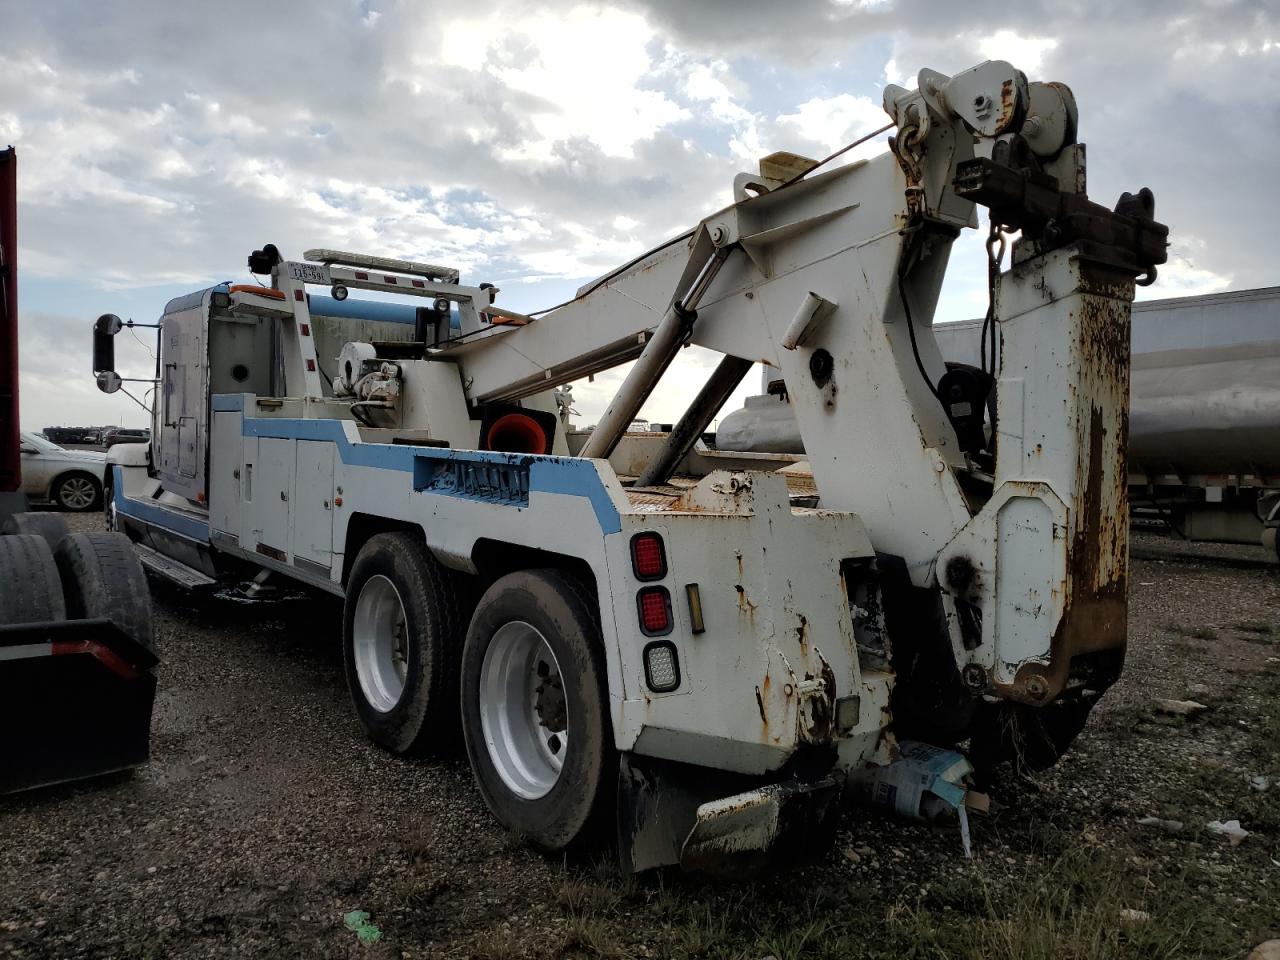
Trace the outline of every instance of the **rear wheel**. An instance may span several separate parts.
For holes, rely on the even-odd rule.
[[[27,534],[0,536],[0,624],[31,623],[65,619],[67,614],[61,581],[50,545],[42,536]]]
[[[482,796],[499,821],[545,851],[562,850],[591,832],[592,825],[603,820],[616,776],[616,759],[608,710],[607,685],[596,606],[580,581],[555,569],[517,572],[498,580],[482,597],[469,629],[462,665],[462,715],[468,756]]]
[[[90,474],[74,473],[59,478],[54,485],[52,492],[52,499],[62,509],[73,512],[85,512],[98,508],[102,499],[102,488],[100,482]]]
[[[133,640],[154,652],[155,648],[151,601],[146,575],[129,539],[122,534],[105,531],[70,534],[57,545],[55,555],[65,588],[67,611],[71,618],[107,618]]]
[[[348,581],[344,614],[344,661],[351,698],[367,734],[377,745],[400,755],[456,739],[458,662],[465,622],[461,614],[469,589],[464,579],[438,563],[417,536],[398,532],[375,535],[360,549]]]

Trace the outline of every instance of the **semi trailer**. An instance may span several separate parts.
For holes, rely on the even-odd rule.
[[[0,795],[132,769],[148,761],[157,664],[149,595],[144,571],[125,536],[104,531],[74,534],[58,514],[29,512],[23,489],[23,448],[18,421],[17,155],[13,147],[0,152],[0,758]]]
[[[130,537],[148,568],[190,586],[284,578],[343,598],[342,653],[356,715],[377,745],[404,754],[463,735],[478,789],[497,819],[543,850],[561,850],[613,822],[627,869],[696,863],[773,846],[785,832],[821,825],[849,775],[896,759],[900,737],[967,747],[974,759],[1047,765],[1059,758],[1121,669],[1126,642],[1127,494],[1125,455],[1133,285],[1154,280],[1168,243],[1149,190],[1124,195],[1114,210],[1088,200],[1073,94],[994,60],[953,76],[922,70],[917,89],[885,88],[890,150],[843,166],[778,152],[732,181],[733,203],[535,317],[498,306],[492,284],[465,285],[454,268],[319,248],[291,261],[269,244],[249,255],[249,268],[271,284],[221,284],[172,301],[162,315],[152,442],[111,449],[107,522]],[[930,322],[953,241],[983,210],[989,212],[991,295],[1005,337],[1001,371],[946,368]],[[783,370],[809,457],[806,471],[692,448],[726,398],[761,359]],[[678,350],[693,342],[724,357],[644,463],[624,451],[626,432]],[[570,451],[564,384],[634,360],[598,425]],[[103,390],[120,388],[110,345],[121,321],[108,313],[95,323],[95,373]],[[990,396],[998,408],[998,447],[982,427]],[[1007,267],[997,255],[1007,232],[1017,231]],[[359,290],[396,298],[396,303],[360,301]]]

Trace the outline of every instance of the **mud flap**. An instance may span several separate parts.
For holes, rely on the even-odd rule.
[[[834,829],[840,782],[833,776],[809,783],[793,779],[762,785],[759,778],[725,773],[694,766],[625,754],[620,760],[618,806],[618,847],[623,869],[631,873],[679,863],[684,869],[713,871],[728,867],[736,869],[786,853],[822,848],[821,838]]]
[[[0,626],[0,795],[100,775],[139,766],[149,759],[150,725],[156,685],[154,673],[157,657],[105,618]]]

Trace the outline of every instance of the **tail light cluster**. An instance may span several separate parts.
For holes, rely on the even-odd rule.
[[[670,593],[665,586],[655,584],[641,587],[636,596],[638,622],[643,634],[649,637],[662,637],[672,633],[674,620]],[[643,532],[631,537],[630,548],[633,572],[637,580],[650,584],[667,576],[668,567],[664,544],[660,535],[654,532]],[[647,685],[655,692],[670,692],[680,685],[679,665],[675,645],[669,641],[660,640],[647,644],[643,654]]]
[[[634,574],[639,581],[660,580],[666,576],[667,568],[664,543],[658,533],[646,532],[637,534],[631,539],[631,551]]]
[[[640,626],[646,636],[661,636],[670,633],[672,629],[672,613],[670,595],[664,586],[642,588],[637,595],[638,611]]]

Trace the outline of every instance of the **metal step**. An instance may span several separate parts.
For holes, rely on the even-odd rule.
[[[186,589],[192,590],[215,585],[217,581],[200,571],[164,555],[150,547],[135,543],[134,547],[143,566],[148,570]]]

